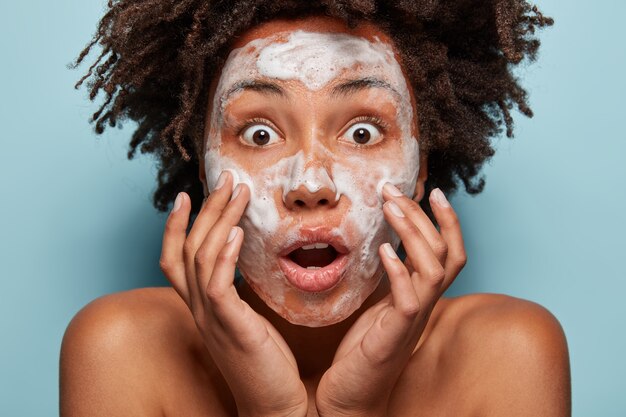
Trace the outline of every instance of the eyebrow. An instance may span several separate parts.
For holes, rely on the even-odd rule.
[[[221,101],[224,102],[228,100],[234,93],[245,90],[249,90],[258,92],[262,94],[269,95],[275,95],[283,97],[286,97],[286,94],[284,90],[276,84],[270,82],[251,79],[239,81],[235,84],[222,96]]]
[[[352,94],[370,88],[382,88],[390,91],[398,97],[401,97],[400,93],[395,88],[385,81],[372,77],[365,77],[367,78],[354,79],[345,81],[333,87],[332,94],[336,96],[343,96]]]

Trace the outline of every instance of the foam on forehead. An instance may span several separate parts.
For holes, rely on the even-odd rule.
[[[274,43],[263,48],[260,53],[257,62],[257,68],[260,74],[272,78],[286,80],[298,80],[311,90],[317,90],[324,87],[327,83],[340,75],[343,70],[358,66],[374,70],[389,66],[394,59],[393,53],[389,47],[379,41],[372,43],[363,38],[337,33],[323,33],[305,32],[300,30],[291,33],[285,43]]]
[[[239,83],[262,78],[281,80],[297,80],[310,90],[315,91],[320,89],[349,69],[355,69],[357,78],[375,78],[387,82],[400,93],[403,110],[408,113],[405,122],[410,122],[411,107],[407,84],[400,66],[390,45],[375,37],[371,40],[361,37],[340,33],[321,33],[298,30],[291,32],[281,32],[265,38],[255,39],[242,47],[232,50],[226,61],[215,93],[214,110],[222,111],[227,103],[226,93]]]

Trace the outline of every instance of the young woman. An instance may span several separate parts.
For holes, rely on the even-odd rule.
[[[514,104],[529,116],[524,91],[510,72],[514,64],[534,56],[538,46],[533,31],[552,22],[523,1],[469,2],[230,2],[138,0],[112,2],[92,44],[99,42],[105,50],[90,70],[92,98],[103,90],[108,98],[94,117],[97,130],[128,116],[139,123],[130,147],[157,154],[161,163],[155,203],[162,210],[175,200],[165,228],[160,266],[174,288],[147,288],[103,297],[83,308],[68,327],[61,352],[61,415],[66,416],[317,416],[566,416],[570,413],[568,352],[564,335],[555,317],[538,305],[511,297],[483,294],[452,298],[441,297],[467,261],[458,219],[445,196],[461,181],[470,192],[479,192],[483,182],[474,180],[483,161],[494,153],[488,142],[504,123],[511,135],[510,110]],[[407,258],[403,261],[395,252],[401,244]],[[244,279],[235,279],[237,267]]]

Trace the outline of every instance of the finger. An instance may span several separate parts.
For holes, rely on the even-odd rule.
[[[384,308],[378,313],[375,323],[367,330],[363,336],[362,342],[358,345],[363,355],[372,365],[377,366],[388,361],[401,359],[401,353],[409,351],[408,346],[413,337],[413,327],[420,309],[420,304],[410,276],[406,268],[389,243],[384,243],[379,248],[379,255],[389,278],[391,289],[392,308]]]
[[[408,219],[398,205],[391,201],[387,201],[383,206],[383,211],[387,221],[394,229],[401,239],[408,257],[417,274],[413,284],[423,308],[434,304],[444,277],[444,269],[435,255],[430,246],[414,223]]]
[[[183,254],[185,263],[186,279],[189,292],[189,296],[192,309],[196,308],[197,303],[201,301],[204,297],[198,289],[195,271],[194,260],[198,248],[230,199],[232,187],[232,175],[227,171],[223,171],[219,177],[215,188],[204,202],[185,241],[183,248]]]
[[[220,325],[223,333],[230,335],[222,340],[225,345],[227,340],[237,342],[240,348],[244,349],[248,347],[258,349],[269,338],[273,338],[268,329],[271,325],[265,326],[262,319],[246,302],[241,299],[234,285],[235,268],[244,237],[244,232],[240,227],[236,226],[231,228],[226,242],[217,257],[212,276],[205,290],[206,297],[209,303],[208,308],[213,314],[213,316]],[[276,342],[285,354],[289,351]]]
[[[172,210],[169,215],[165,225],[160,262],[160,267],[166,277],[183,300],[189,305],[189,291],[185,276],[185,267],[183,251],[191,206],[189,196],[184,192],[180,192],[177,196]]]
[[[444,266],[448,249],[447,244],[435,226],[420,206],[419,204],[405,195],[391,183],[386,183],[383,188],[383,196],[386,201],[394,201],[402,210],[406,215],[418,228],[430,246],[442,265]]]
[[[206,199],[203,204],[199,212],[189,233],[186,243],[191,256],[204,240],[206,235],[222,212],[225,207],[231,199],[232,181],[232,174],[227,171],[223,171],[220,175],[216,187]]]
[[[441,291],[443,292],[449,287],[466,263],[467,259],[460,224],[458,217],[448,201],[442,191],[437,188],[431,192],[429,199],[433,213],[440,227],[442,237],[446,242],[448,249],[448,254],[445,265],[446,274]]]
[[[384,243],[379,248],[379,253],[390,283],[393,306],[400,314],[403,319],[412,322],[420,308],[419,300],[407,269],[389,243]]]
[[[225,244],[232,228],[238,224],[249,200],[250,194],[250,190],[246,184],[239,184],[233,193],[233,197],[211,229],[198,249],[194,258],[194,262],[196,271],[196,282],[199,290],[203,292],[205,291],[213,273],[213,269],[218,255]]]
[[[226,326],[232,325],[233,317],[237,318],[233,322],[240,321],[244,307],[234,285],[234,280],[236,265],[239,253],[243,240],[243,230],[236,226],[231,228],[225,244],[218,254],[212,276],[205,288],[205,293],[213,311],[221,322]]]

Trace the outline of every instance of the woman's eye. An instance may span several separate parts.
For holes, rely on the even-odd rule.
[[[370,123],[357,123],[349,128],[343,136],[345,141],[352,142],[361,145],[371,145],[376,143],[382,140],[382,134],[377,127]]]
[[[279,136],[277,132],[268,126],[263,124],[256,124],[246,128],[241,135],[242,139],[248,144],[254,146],[263,146],[275,143],[279,140]]]

